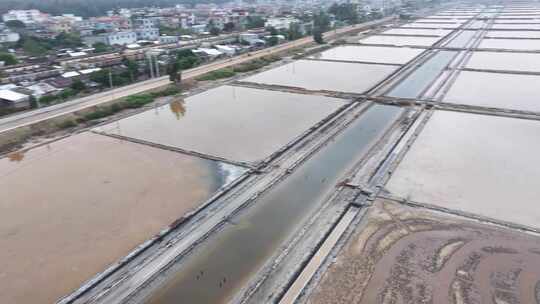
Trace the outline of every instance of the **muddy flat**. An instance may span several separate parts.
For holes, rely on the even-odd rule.
[[[368,304],[381,303],[444,303],[461,304],[484,303],[526,304],[540,303],[540,239],[538,235],[527,234],[492,225],[488,225],[421,209],[408,207],[379,198],[370,208],[353,234],[306,301],[311,304],[334,303],[363,303]]]
[[[24,153],[14,153],[0,160],[0,187],[2,194],[0,205],[0,303],[52,303],[78,288],[81,284],[184,215],[198,206],[218,189],[241,172],[236,167],[89,133],[85,133],[36,148]]]

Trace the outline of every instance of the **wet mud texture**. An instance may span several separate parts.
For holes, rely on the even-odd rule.
[[[530,234],[526,234],[498,227],[465,220],[455,217],[447,217],[427,211],[405,207],[388,201],[378,200],[370,209],[353,235],[324,275],[307,301],[309,303],[452,303],[460,304],[489,303],[503,304],[540,303],[540,237]]]

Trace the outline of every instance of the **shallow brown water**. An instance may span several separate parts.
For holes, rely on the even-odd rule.
[[[59,298],[73,291],[83,283],[112,263],[129,253],[132,249],[198,206],[218,189],[243,171],[232,166],[88,133],[84,133],[31,150],[25,153],[16,153],[0,160],[0,187],[2,194],[0,205],[0,303],[53,303]]]

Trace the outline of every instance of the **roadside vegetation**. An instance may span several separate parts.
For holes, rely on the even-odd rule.
[[[39,38],[22,34],[20,39],[16,44],[15,42],[14,48],[21,49],[26,53],[31,56],[44,56],[48,52],[55,49],[66,48],[74,48],[78,47],[83,46],[82,40],[79,35],[75,34],[70,34],[62,32],[53,39],[49,39]]]
[[[11,54],[4,52],[0,52],[0,61],[4,62],[4,63],[6,66],[18,64],[19,63],[15,56],[14,56]]]
[[[70,119],[57,124],[57,127],[61,129],[73,127],[77,126],[78,124],[90,122],[108,117],[124,110],[140,108],[153,102],[158,98],[163,97],[176,95],[182,92],[177,86],[170,86],[165,89],[160,91],[148,93],[139,94],[126,97],[122,100],[109,105],[102,106],[98,106],[92,111],[84,114],[74,119]]]
[[[209,81],[222,79],[229,78],[234,76],[238,73],[244,73],[252,71],[257,70],[274,62],[281,60],[281,57],[272,55],[259,58],[243,63],[234,66],[229,68],[224,68],[206,73],[196,78],[196,80],[201,81]]]
[[[325,12],[321,11],[320,12],[313,16],[313,38],[316,43],[320,44],[324,44],[323,33],[329,30],[330,28],[330,18]]]
[[[197,77],[196,80],[201,81],[210,81],[228,78],[235,76],[236,72],[231,68],[221,68],[223,69],[214,70]]]

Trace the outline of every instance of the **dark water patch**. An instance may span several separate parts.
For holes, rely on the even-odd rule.
[[[407,98],[416,98],[433,83],[440,74],[454,57],[458,53],[453,51],[440,51],[421,66],[414,71],[390,91],[387,95],[392,97]]]
[[[283,242],[309,218],[335,188],[345,173],[353,167],[400,114],[402,110],[397,107],[374,105],[331,142],[290,175],[286,180],[277,185],[268,192],[252,207],[235,219],[222,231],[209,240],[190,256],[168,280],[161,289],[154,293],[147,303],[153,304],[184,303],[223,303],[228,301],[260,268],[276,251]]]

